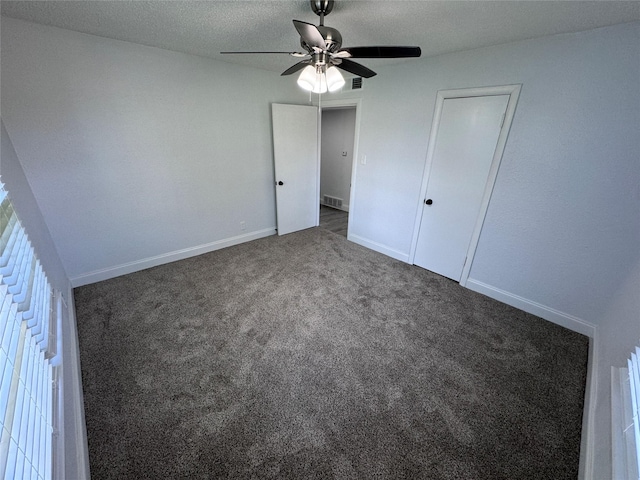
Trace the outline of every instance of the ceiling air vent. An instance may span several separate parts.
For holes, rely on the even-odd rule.
[[[351,84],[351,89],[354,90],[358,89],[362,89],[363,82],[363,78],[361,77],[355,77],[357,78],[353,78]]]

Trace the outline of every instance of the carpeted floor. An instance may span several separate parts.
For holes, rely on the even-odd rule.
[[[336,478],[341,479],[577,479],[588,340],[583,336],[470,291],[445,278],[366,249],[324,229],[316,228],[280,237],[274,236],[77,289],[75,293],[92,479]]]

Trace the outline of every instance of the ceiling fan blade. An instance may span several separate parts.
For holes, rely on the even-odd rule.
[[[352,56],[351,55],[348,51],[344,50],[340,50],[334,53],[330,53],[331,58],[338,59],[346,58],[350,58]]]
[[[325,41],[323,36],[315,25],[297,20],[293,20],[294,25],[296,29],[305,43],[311,47],[315,47],[321,49],[323,52],[326,48]]]
[[[311,60],[305,60],[295,64],[291,67],[284,71],[281,75],[281,76],[290,75],[306,67],[306,66],[311,64]]]
[[[288,55],[300,57],[309,55],[308,53],[296,52],[273,51],[227,51],[223,52],[220,52],[220,54],[288,54]]]
[[[421,53],[420,47],[408,46],[366,46],[362,47],[350,47],[339,50],[335,55],[341,56],[342,52],[346,52],[350,58],[393,58],[416,57],[420,57]]]
[[[365,78],[369,78],[375,76],[377,73],[360,64],[347,59],[343,58],[340,64],[335,64],[336,67],[344,70],[355,75]]]

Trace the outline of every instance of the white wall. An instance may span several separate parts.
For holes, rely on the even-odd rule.
[[[1,148],[0,175],[20,220],[24,227],[53,288],[61,293],[66,303],[62,310],[62,394],[64,399],[63,428],[58,437],[62,439],[62,449],[56,478],[71,478],[80,479],[89,478],[88,461],[81,383],[74,310],[67,307],[73,305],[71,286],[31,189],[22,169],[2,119],[0,119],[1,135]]]
[[[274,233],[275,217],[270,105],[274,101],[300,100],[306,98],[294,87],[295,79],[282,79],[278,74],[139,45],[3,18],[2,23],[2,100],[4,120],[68,274],[75,286],[174,259]],[[246,229],[241,231],[240,222],[245,222]]]
[[[320,182],[321,196],[328,195],[343,199],[343,210],[349,211],[351,175],[352,171],[355,129],[355,108],[322,109],[321,146],[321,178]],[[343,152],[347,153],[343,156]]]

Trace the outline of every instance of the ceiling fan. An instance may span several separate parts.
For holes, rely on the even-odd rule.
[[[344,85],[344,80],[337,68],[366,79],[372,77],[377,73],[364,66],[350,59],[357,58],[397,58],[420,57],[421,53],[420,47],[412,46],[366,46],[342,48],[342,36],[338,30],[324,25],[324,17],[332,11],[334,4],[334,0],[310,0],[311,8],[320,18],[319,26],[297,20],[292,21],[300,37],[300,43],[305,52],[244,51],[232,52],[221,52],[221,54],[286,54],[303,59],[285,71],[281,75],[290,75],[302,70],[298,83],[302,88],[317,93],[323,93],[327,91],[336,91]]]

